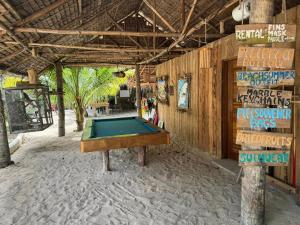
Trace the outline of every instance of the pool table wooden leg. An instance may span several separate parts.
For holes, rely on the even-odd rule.
[[[109,151],[104,151],[102,152],[103,162],[103,173],[109,171],[110,171],[110,164],[109,155]]]
[[[146,165],[146,146],[142,146],[144,147],[139,147],[138,150],[138,162],[139,166],[143,166],[142,167]]]

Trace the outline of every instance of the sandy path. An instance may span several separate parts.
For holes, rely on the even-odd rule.
[[[151,148],[148,152],[148,166],[143,168],[138,167],[136,153],[127,151],[113,151],[111,155],[111,164],[114,171],[103,175],[101,171],[102,166],[101,156],[98,152],[85,154],[79,153],[79,142],[81,134],[72,132],[74,126],[72,114],[68,113],[67,137],[57,138],[57,129],[56,125],[42,132],[27,134],[27,142],[12,156],[16,164],[8,168],[0,170],[0,225],[7,225],[30,225],[60,224],[76,225],[93,224],[156,225],[223,225],[238,225],[240,213],[240,185],[234,182],[234,177],[213,166],[204,154],[199,155],[188,149],[175,144],[158,148]],[[268,225],[276,225],[299,224],[300,218],[300,208],[296,206],[291,197],[277,190],[268,188],[267,199],[267,217]]]

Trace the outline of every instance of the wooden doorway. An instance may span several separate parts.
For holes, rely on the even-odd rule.
[[[237,93],[236,72],[242,68],[237,67],[237,60],[236,60],[225,61],[223,62],[222,85],[222,157],[231,159],[238,160],[238,154],[241,149],[241,145],[235,144],[237,129],[236,123],[237,119],[237,108],[242,107],[242,103],[238,103],[236,100]]]

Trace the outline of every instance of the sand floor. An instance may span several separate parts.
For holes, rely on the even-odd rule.
[[[238,225],[240,218],[240,185],[235,183],[235,177],[213,166],[209,158],[204,154],[200,154],[176,142],[169,146],[151,147],[148,152],[148,165],[144,168],[137,166],[137,153],[126,150],[112,151],[111,156],[111,164],[113,171],[102,175],[102,159],[99,152],[82,154],[79,150],[80,133],[72,132],[75,127],[73,113],[67,111],[67,137],[58,138],[56,125],[42,132],[26,134],[26,142],[12,157],[16,164],[0,171],[0,225],[47,225],[54,224],[83,225],[87,224],[112,225],[174,225]],[[268,225],[277,225],[300,224],[300,207],[296,206],[292,197],[269,186],[266,198],[266,216]]]

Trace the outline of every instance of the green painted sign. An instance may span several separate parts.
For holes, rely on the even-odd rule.
[[[276,151],[272,150],[268,151],[254,150],[249,151],[245,150],[247,151],[240,151],[239,154],[239,165],[242,166],[255,166],[259,165],[274,166],[288,166],[289,160],[289,151],[285,151],[277,150]]]

